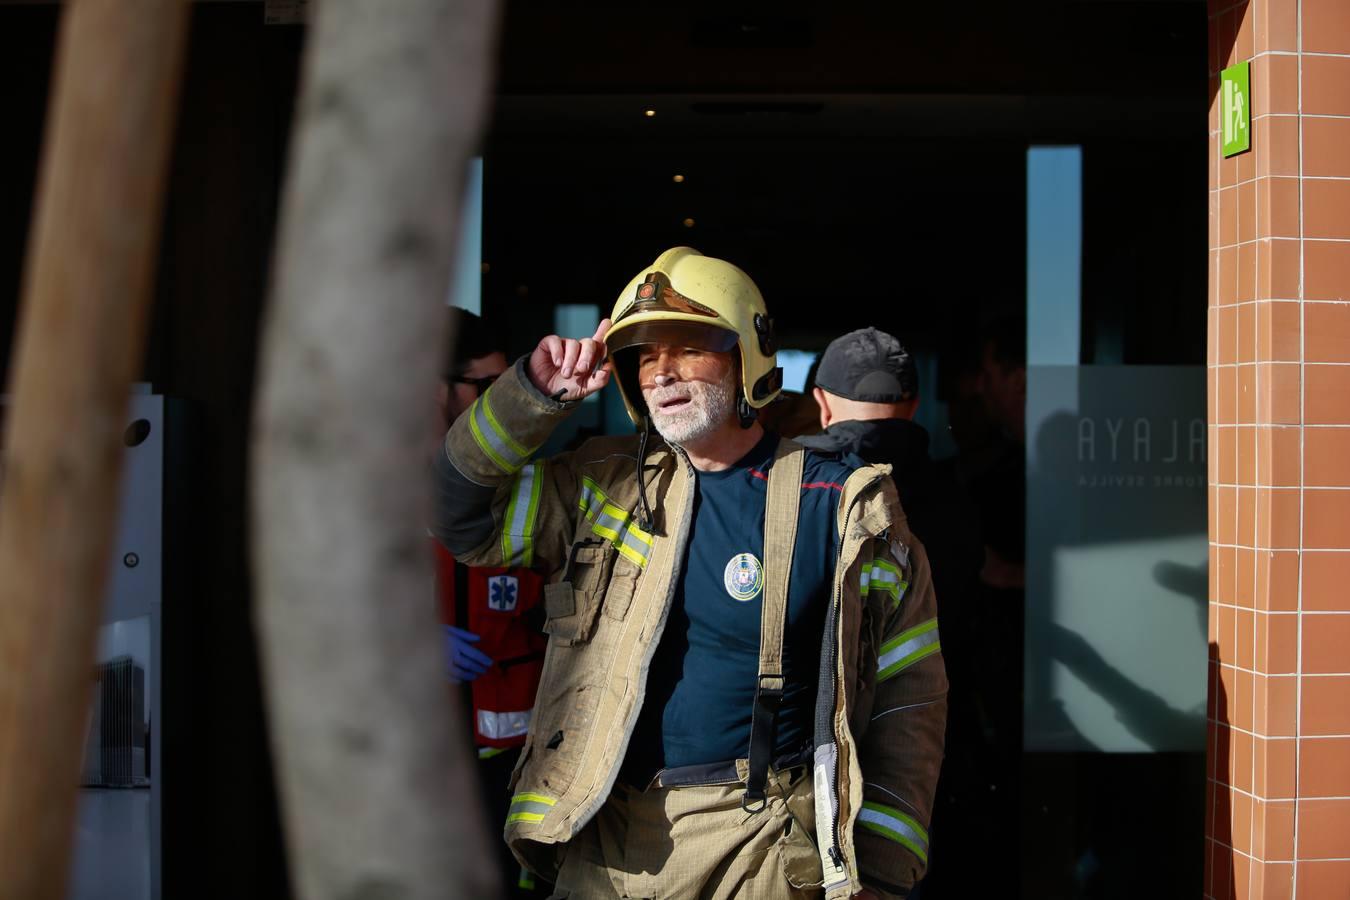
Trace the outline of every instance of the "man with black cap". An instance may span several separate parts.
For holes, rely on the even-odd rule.
[[[935,575],[935,586],[942,591],[957,567],[977,574],[981,560],[977,533],[973,522],[963,522],[953,516],[954,485],[945,485],[937,475],[929,455],[929,434],[913,420],[919,404],[917,369],[912,356],[896,337],[871,327],[849,333],[833,341],[822,356],[813,393],[820,410],[821,434],[797,438],[807,448],[842,455],[855,454],[869,463],[892,465],[892,476],[911,526],[929,549]],[[948,537],[970,537],[968,541],[955,540],[952,550],[974,550],[947,561],[939,549]]]
[[[820,412],[821,434],[796,438],[807,449],[844,456],[853,454],[872,464],[888,464],[910,527],[928,549],[946,639],[943,646],[950,680],[947,754],[934,817],[938,829],[947,824],[947,836],[954,837],[961,824],[944,815],[944,807],[961,803],[959,798],[978,788],[979,779],[965,757],[969,731],[979,728],[970,699],[969,659],[963,651],[974,590],[984,557],[975,509],[960,487],[940,472],[929,457],[929,433],[913,419],[919,404],[917,367],[912,356],[895,336],[871,327],[844,334],[829,345],[820,361],[813,390]],[[934,889],[943,880],[944,868],[938,861],[924,886]],[[960,840],[949,840],[947,846],[956,846]]]

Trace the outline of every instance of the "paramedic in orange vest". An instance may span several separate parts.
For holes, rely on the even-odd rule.
[[[471,567],[458,563],[440,542],[435,542],[438,599],[445,636],[449,680],[464,685],[473,715],[473,729],[486,805],[496,830],[504,824],[509,804],[508,781],[525,739],[542,667],[547,638],[542,632],[542,576],[528,568],[531,559],[514,559],[511,567]],[[477,315],[452,307],[457,334],[452,365],[443,375],[438,401],[445,429],[464,412],[508,366],[500,340]],[[503,843],[499,845],[504,884],[512,885],[511,896],[538,896],[533,877],[517,863]]]

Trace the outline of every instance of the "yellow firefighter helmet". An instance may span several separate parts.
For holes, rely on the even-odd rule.
[[[616,379],[631,420],[639,425],[647,413],[636,377],[636,360],[622,351],[644,344],[660,343],[723,352],[739,349],[741,388],[738,409],[745,424],[754,419],[754,411],[771,402],[781,390],[782,370],[777,365],[772,323],[759,290],[747,273],[724,260],[708,257],[689,247],[676,247],[666,251],[630,281],[617,300],[610,317],[612,324],[605,341],[614,364]]]

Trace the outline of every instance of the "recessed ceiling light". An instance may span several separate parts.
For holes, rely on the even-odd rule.
[[[673,181],[676,183],[683,183],[686,177],[681,174],[675,174],[673,177]]]
[[[644,111],[644,115],[649,118],[656,116],[656,110],[649,108]]]
[[[692,228],[695,224],[695,220],[692,218],[685,218],[682,224],[687,228]]]

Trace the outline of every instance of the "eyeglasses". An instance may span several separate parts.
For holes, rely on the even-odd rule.
[[[460,375],[451,377],[451,381],[457,383],[473,385],[480,396],[496,381],[499,376],[497,373],[486,377],[473,378]]]

